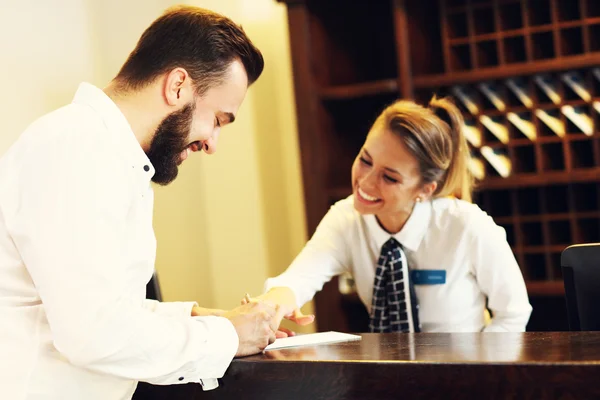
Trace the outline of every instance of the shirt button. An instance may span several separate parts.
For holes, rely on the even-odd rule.
[[[144,171],[148,172],[150,169],[148,165],[144,165],[143,170],[144,168]]]
[[[178,379],[179,381],[183,381],[184,379],[184,377],[179,377]]]

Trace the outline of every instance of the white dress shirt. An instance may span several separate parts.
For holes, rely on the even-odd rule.
[[[100,89],[84,83],[79,88],[72,103],[35,121],[0,160],[0,327],[0,397],[12,400],[39,399],[107,400],[130,399],[138,381],[160,384],[180,384],[222,377],[237,350],[238,338],[234,327],[227,319],[218,317],[191,318],[192,303],[161,303],[145,299],[145,287],[154,270],[156,243],[152,226],[153,192],[150,183],[154,170],[121,111]]]
[[[419,306],[419,316],[423,332],[524,331],[531,312],[523,277],[506,238],[504,229],[496,225],[491,218],[474,204],[454,199],[444,198],[416,204],[411,215],[400,232],[392,235],[383,230],[374,215],[361,215],[354,209],[352,196],[336,203],[324,217],[311,239],[286,271],[278,277],[267,280],[265,289],[281,286],[290,287],[296,295],[298,306],[302,306],[334,276],[349,272],[354,278],[358,295],[370,313],[376,267],[382,245],[392,237],[402,244],[410,267],[414,270],[445,270],[446,280],[445,284],[423,284],[415,285]],[[490,324],[485,326],[486,299],[493,316]]]

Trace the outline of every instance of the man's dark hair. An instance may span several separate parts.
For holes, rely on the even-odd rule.
[[[232,61],[239,59],[245,67],[249,85],[256,81],[262,72],[264,65],[264,61],[261,52],[254,46],[241,27],[222,15],[202,8],[187,6],[178,6],[168,10],[148,27],[116,77],[117,82],[126,90],[135,90],[144,87],[162,74],[178,67],[184,68],[190,75],[200,95],[204,94],[208,89],[223,82],[227,69]]]

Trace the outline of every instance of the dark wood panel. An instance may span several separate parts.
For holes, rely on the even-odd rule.
[[[479,189],[506,188],[512,188],[538,186],[545,186],[563,183],[586,182],[596,182],[600,181],[600,167],[596,167],[591,169],[568,173],[562,171],[550,172],[543,174],[523,174],[507,178],[491,178],[484,181],[478,185]]]
[[[306,8],[297,3],[293,3],[288,6],[288,16],[292,57],[295,90],[297,99],[296,103],[298,132],[311,132],[310,136],[302,133],[299,137],[303,177],[304,195],[306,211],[308,234],[312,234],[329,207],[328,199],[321,194],[326,190],[325,181],[326,162],[328,158],[328,148],[323,145],[323,124],[318,117],[322,112],[322,105],[317,97],[317,85],[312,76],[312,68],[314,56],[311,45],[314,41],[315,32],[311,32],[311,16]],[[339,303],[341,295],[336,287],[337,279],[324,286],[324,289],[317,295],[316,312],[320,316],[330,314],[328,319],[323,318],[319,326],[320,329],[344,329],[346,320],[344,315],[340,313],[329,313],[331,306]]]
[[[548,72],[562,71],[566,70],[593,67],[600,64],[600,54],[587,54],[583,55],[528,63],[522,63],[493,68],[489,68],[471,71],[447,73],[448,74],[414,76],[414,88],[426,88],[443,86],[464,83],[470,83],[489,80],[508,78],[515,76],[525,75],[529,75],[543,71]]]
[[[360,97],[369,96],[385,93],[396,93],[398,90],[398,82],[394,79],[387,79],[378,81],[355,84],[331,86],[320,88],[319,93],[322,100],[332,100],[351,99]]]

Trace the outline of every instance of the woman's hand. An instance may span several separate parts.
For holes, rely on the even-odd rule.
[[[293,312],[289,314],[284,316],[284,318],[294,322],[298,325],[302,326],[307,325],[314,322],[315,316],[313,315],[304,315],[301,311],[300,309],[296,308]]]
[[[295,298],[292,291],[287,288],[275,288],[264,294],[255,298],[251,298],[247,293],[240,303],[245,304],[252,302],[259,302],[264,301],[280,305],[280,311],[276,317],[277,321],[278,329],[276,333],[276,338],[281,338],[295,336],[295,332],[280,326],[280,322],[284,318],[302,326],[314,322],[315,316],[313,315],[304,315],[296,306]]]

